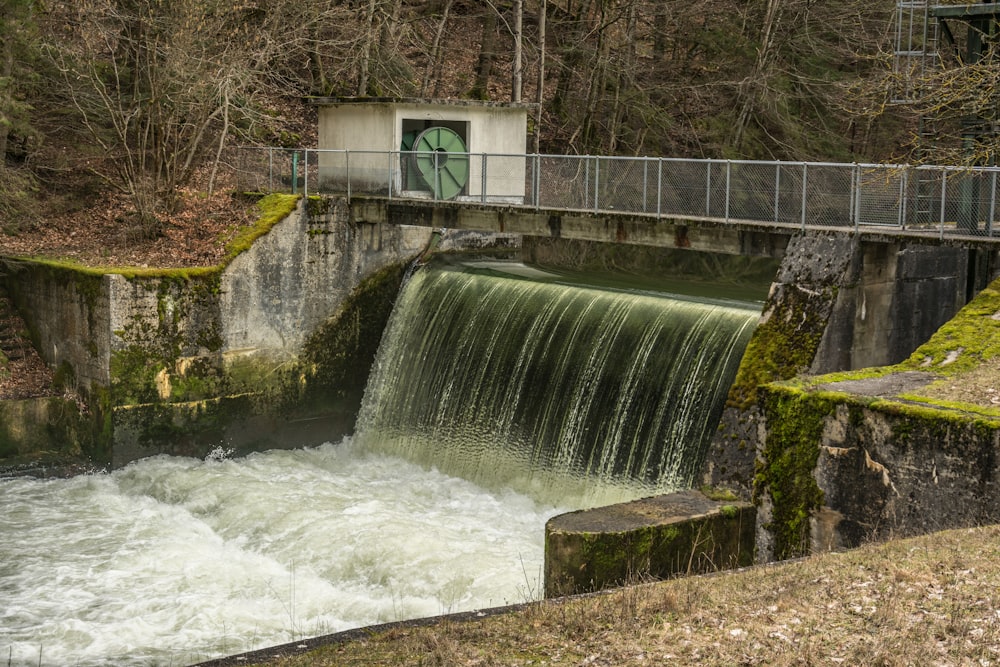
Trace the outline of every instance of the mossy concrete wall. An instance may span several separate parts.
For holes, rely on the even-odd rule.
[[[579,511],[557,516],[547,522],[546,533],[544,581],[546,598],[588,592],[672,576],[709,572],[752,564],[754,555],[755,510],[751,504],[732,500],[712,500],[697,491],[684,491],[611,506]]]
[[[0,459],[12,466],[32,466],[40,460],[71,462],[84,460],[92,452],[93,444],[92,422],[80,409],[74,401],[61,397],[47,397],[18,400],[0,401]]]
[[[760,323],[745,352],[718,429],[703,466],[703,481],[712,486],[727,486],[746,498],[751,494],[763,422],[757,394],[758,387],[769,382],[789,379],[801,374],[819,374],[894,363],[906,357],[958,311],[975,290],[969,279],[973,272],[968,249],[939,245],[923,245],[913,241],[869,239],[838,233],[809,232],[791,238],[764,307]],[[991,272],[998,270],[993,260]]]
[[[770,558],[786,558],[821,550],[851,548],[865,542],[1000,522],[1000,417],[982,416],[839,392],[804,390],[799,387],[777,384],[761,389],[766,426],[755,491],[763,509],[761,546]]]
[[[218,271],[101,272],[20,260],[7,278],[11,296],[30,327],[42,357],[83,394],[96,417],[95,459],[118,466],[140,457],[161,452],[202,455],[219,446],[239,452],[262,447],[301,446],[338,438],[351,430],[373,357],[407,263],[424,250],[436,232],[429,228],[353,222],[343,200],[306,200]]]

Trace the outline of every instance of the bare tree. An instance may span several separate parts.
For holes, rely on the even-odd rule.
[[[266,57],[266,42],[251,32],[230,5],[193,0],[87,0],[73,6],[71,19],[77,28],[76,39],[49,43],[48,53],[62,75],[63,88],[89,137],[108,157],[100,173],[107,181],[127,194],[135,209],[136,234],[157,234],[157,212],[172,210],[178,188],[187,182],[196,166],[223,144],[235,117],[252,123],[254,97],[259,87],[257,64]]]

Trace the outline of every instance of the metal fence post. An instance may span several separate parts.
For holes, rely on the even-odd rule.
[[[992,173],[991,188],[991,194],[988,220],[986,229],[987,235],[992,236],[992,226],[996,210],[996,203],[997,187],[998,173],[995,169]]]
[[[481,202],[486,204],[487,198],[487,154],[484,152],[481,156]]]
[[[901,230],[905,228],[905,224],[907,211],[908,175],[909,171],[908,168],[904,168],[900,180],[900,189],[898,215],[898,225]]]
[[[657,162],[658,169],[657,170],[657,186],[656,191],[657,201],[656,212],[657,218],[661,218],[662,200],[663,195],[662,188],[662,175],[663,159],[659,158]]]
[[[305,200],[309,198],[309,150],[308,147],[305,151],[305,160],[306,162],[305,167],[306,173],[302,177],[302,196]]]
[[[706,165],[706,194],[705,217],[711,217],[711,172],[712,162],[707,160]]]
[[[394,153],[391,150],[387,152],[387,183],[388,199],[392,200],[394,185],[395,184],[393,166],[394,162],[393,157]]]
[[[347,184],[347,202],[350,203],[351,198],[352,194],[351,181],[352,181],[350,167],[350,154],[349,150],[345,150],[345,169]]]
[[[942,169],[942,176],[941,199],[940,209],[939,230],[939,237],[943,240],[944,232],[944,225],[946,213],[947,181],[947,170]]]
[[[593,211],[597,212],[599,205],[600,170],[599,157],[595,156],[595,165],[594,172],[595,170],[594,199]]]
[[[647,193],[648,171],[648,167],[649,159],[643,156],[643,174],[642,197],[642,211],[643,213],[647,212]]]
[[[725,206],[724,217],[726,222],[729,222],[730,212],[731,179],[731,160],[726,160],[726,172],[725,195]]]
[[[780,213],[779,204],[780,198],[781,168],[781,164],[780,162],[776,164],[774,199],[774,222],[779,222]]]
[[[540,209],[540,155],[536,153],[534,156],[535,166],[533,172],[533,196],[536,210]]]
[[[856,203],[856,199],[858,195],[857,189],[858,181],[857,164],[852,162],[850,173],[849,200],[848,221],[850,226],[852,223],[857,229],[857,220],[856,216],[857,210]]]
[[[807,202],[808,170],[808,163],[802,163],[802,182],[801,205],[801,228],[804,232],[806,224]]]

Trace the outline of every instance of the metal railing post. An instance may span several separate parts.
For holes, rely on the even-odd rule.
[[[947,181],[947,170],[942,169],[942,176],[941,199],[940,209],[939,230],[939,237],[943,240],[944,232],[944,225],[946,213]]]
[[[589,207],[590,201],[590,162],[589,157],[584,157],[585,175],[585,182],[584,195],[585,195],[583,208]]]
[[[775,177],[774,202],[774,222],[778,223],[780,214],[779,210],[781,174],[781,165],[780,162],[776,164]]]
[[[648,158],[643,157],[643,174],[642,197],[642,211],[643,213],[647,212],[647,193],[648,171]]]
[[[856,163],[854,166],[854,179],[855,183],[852,186],[854,193],[854,209],[853,213],[855,230],[859,229],[861,213],[861,204],[862,188],[861,169]]]
[[[534,156],[535,166],[533,172],[533,196],[536,210],[540,209],[540,155],[536,153]]]
[[[711,217],[711,172],[712,162],[707,160],[706,165],[706,194],[705,217]]]
[[[595,155],[594,158],[594,210],[596,213],[601,197],[601,159]]]
[[[729,221],[730,213],[731,182],[731,160],[726,160],[726,172],[725,195],[725,205],[724,218],[727,223]]]
[[[657,186],[656,190],[657,200],[656,212],[657,218],[661,218],[662,208],[662,199],[663,195],[662,188],[662,171],[663,161],[660,157],[657,162],[658,169],[657,170]]]
[[[997,187],[998,173],[995,169],[992,173],[991,188],[991,194],[989,212],[989,217],[988,217],[986,230],[988,236],[992,236],[992,226],[996,210],[996,203]]]
[[[849,226],[852,224],[857,228],[857,221],[856,214],[857,210],[856,203],[856,197],[858,196],[857,187],[858,183],[857,164],[852,162],[850,173],[849,200],[848,218]]]
[[[905,228],[905,224],[907,211],[908,175],[909,171],[908,168],[904,168],[900,180],[900,190],[899,201],[900,203],[898,211],[898,225],[901,230]]]
[[[395,181],[393,167],[394,163],[392,151],[387,151],[387,183],[388,199],[392,200]]]
[[[304,149],[304,166],[303,189],[303,197],[308,199],[309,193],[309,153],[310,149]]]
[[[349,204],[352,196],[352,177],[350,167],[350,151],[345,149],[345,169],[347,184],[347,201]]]
[[[487,199],[487,154],[484,152],[481,156],[481,203],[486,203]]]
[[[801,205],[801,227],[802,231],[805,231],[806,222],[807,204],[808,169],[808,163],[802,163],[802,182]]]

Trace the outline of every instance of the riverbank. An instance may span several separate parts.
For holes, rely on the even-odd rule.
[[[254,664],[263,667],[298,667],[394,665],[613,665],[617,667],[660,664],[759,665],[843,664],[848,665],[997,665],[1000,655],[1000,526],[949,531],[723,574],[638,585],[597,595],[529,604],[498,615],[447,617],[430,624],[417,623],[333,636],[322,647],[295,655],[296,643],[275,651],[205,663],[213,666]]]

